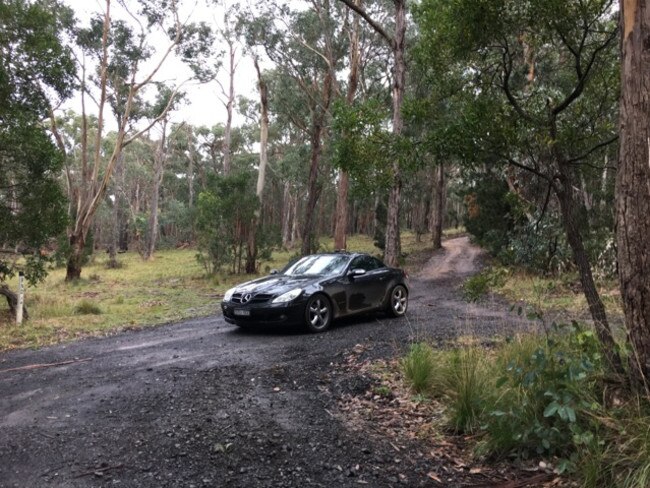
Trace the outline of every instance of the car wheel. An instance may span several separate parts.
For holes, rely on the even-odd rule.
[[[328,329],[332,320],[332,308],[330,303],[326,296],[319,294],[311,296],[307,303],[305,311],[305,316],[307,328],[312,332],[322,332]]]
[[[406,313],[408,306],[408,293],[406,289],[403,285],[396,285],[392,290],[390,296],[389,302],[387,308],[389,314],[394,317],[398,317],[402,316]]]

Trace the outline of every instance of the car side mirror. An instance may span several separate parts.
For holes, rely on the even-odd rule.
[[[355,277],[361,276],[367,273],[365,269],[357,268],[356,269],[352,269],[349,273],[350,276],[354,278]]]
[[[276,269],[271,269],[269,273],[271,275],[275,275],[279,273],[280,272]]]

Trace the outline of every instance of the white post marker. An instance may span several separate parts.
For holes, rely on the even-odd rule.
[[[23,320],[23,315],[24,293],[24,274],[21,270],[19,273],[19,281],[18,300],[16,314],[16,321],[17,325],[21,325]]]

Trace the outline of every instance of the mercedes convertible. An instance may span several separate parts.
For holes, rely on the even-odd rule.
[[[406,313],[408,306],[408,277],[405,271],[387,266],[380,260],[368,254],[348,252],[337,252],[310,255],[301,258],[281,271],[274,271],[268,276],[235,286],[225,293],[221,305],[224,318],[228,322],[244,328],[256,325],[287,324],[303,324],[310,332],[322,332],[328,329],[334,319],[374,311],[385,311],[389,316],[400,317]]]

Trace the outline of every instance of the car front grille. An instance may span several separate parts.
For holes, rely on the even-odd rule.
[[[248,294],[244,293],[236,293],[232,295],[231,301],[236,304],[255,304],[264,303],[270,300],[274,295],[261,293],[259,294],[255,294],[248,300],[243,302],[242,299]]]

